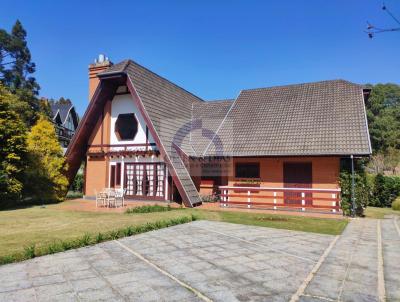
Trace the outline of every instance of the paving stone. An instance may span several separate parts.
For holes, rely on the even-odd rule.
[[[66,281],[65,277],[61,274],[56,274],[54,275],[43,276],[39,276],[32,278],[31,277],[32,284],[33,286],[50,285],[48,284],[62,283]]]
[[[49,295],[45,295],[37,296],[36,301],[41,302],[51,302],[55,301],[60,302],[71,302],[80,301],[74,292],[67,292],[69,293],[65,293],[57,294],[53,296]]]
[[[53,297],[57,295],[66,293],[73,292],[73,288],[69,283],[65,282],[63,283],[50,284],[36,287],[35,286],[36,295],[39,297],[49,297],[47,296]]]
[[[400,301],[400,235],[397,231],[396,226],[400,226],[400,221],[397,216],[390,219],[385,219],[381,221],[382,233],[383,254],[384,262],[384,267],[385,287],[387,299],[389,301]]]
[[[15,290],[8,292],[0,292],[0,302],[12,302],[31,301],[35,301],[35,290],[32,288],[27,288],[29,289]]]
[[[96,277],[95,278],[83,279],[72,281],[71,282],[72,286],[76,292],[81,292],[83,291],[92,290],[104,288],[108,286],[108,283],[103,280],[102,278]]]
[[[215,301],[289,301],[334,238],[332,236],[233,224],[221,222],[198,221],[121,239],[120,242],[143,256],[149,261]],[[198,296],[129,252],[115,242],[111,241],[93,246],[33,259],[22,263],[0,266],[0,301],[35,301],[35,296],[38,301],[202,301]],[[377,243],[376,220],[352,220],[306,288],[299,301],[316,302],[339,297],[341,301],[377,301]],[[385,284],[388,301],[400,301],[400,292],[399,286],[400,258],[399,250],[400,238],[392,219],[381,221],[384,262]]]
[[[100,289],[92,289],[80,292],[77,294],[80,301],[123,301],[123,298],[115,293],[114,293],[112,289],[108,288],[102,288]]]

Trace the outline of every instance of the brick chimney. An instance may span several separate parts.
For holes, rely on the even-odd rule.
[[[99,82],[99,77],[98,79],[97,74],[107,69],[114,64],[109,60],[109,58],[102,54],[100,54],[97,59],[95,59],[94,63],[89,65],[89,103],[97,87]]]

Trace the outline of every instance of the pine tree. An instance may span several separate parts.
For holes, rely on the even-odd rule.
[[[26,131],[25,126],[18,114],[11,109],[11,104],[18,101],[15,95],[11,94],[5,87],[0,84],[0,202],[14,202],[20,199],[23,187],[24,171],[26,167]]]
[[[3,61],[0,61],[1,68],[0,70],[3,74],[3,78],[2,80],[5,85],[9,87],[12,92],[15,92],[19,89],[26,89],[32,92],[33,95],[37,95],[40,88],[34,77],[28,76],[34,73],[36,68],[35,63],[31,62],[31,56],[29,48],[27,46],[26,36],[27,34],[20,21],[17,20],[12,29],[11,34],[7,34],[4,30],[2,31],[3,39],[0,40],[0,43],[5,43],[0,48],[2,51],[2,58],[9,57],[6,63],[3,58]]]
[[[36,124],[32,128],[27,139],[27,148],[30,153],[31,161],[31,166],[27,174],[33,185],[27,187],[27,194],[33,197],[34,199],[44,201],[61,201],[68,187],[68,182],[65,176],[66,167],[65,160],[62,149],[58,141],[53,124],[44,117],[42,115]]]
[[[32,61],[30,51],[27,45],[26,36],[27,34],[20,21],[17,20],[10,33],[0,28],[0,82],[9,88],[11,92],[18,95],[19,102],[12,104],[13,108],[23,119],[28,126],[33,125],[37,118],[37,113],[40,108],[37,96],[40,88],[35,78],[31,76],[35,71],[36,67]]]

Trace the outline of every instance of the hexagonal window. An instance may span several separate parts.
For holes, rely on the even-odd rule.
[[[138,122],[136,118],[134,113],[129,113],[127,114],[119,114],[115,123],[115,133],[118,139],[121,140],[133,140],[135,137],[137,133],[138,129]]]

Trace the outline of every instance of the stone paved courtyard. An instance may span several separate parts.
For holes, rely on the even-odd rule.
[[[398,220],[391,218],[382,220],[358,219],[352,221],[341,236],[333,236],[208,221],[198,221],[92,246],[0,267],[0,301],[385,301],[400,301],[400,233]]]

